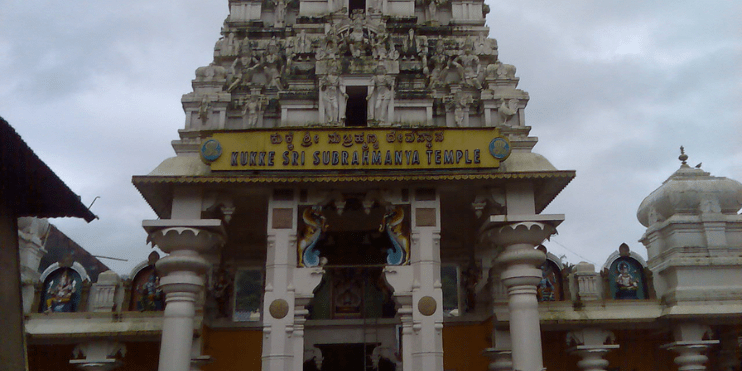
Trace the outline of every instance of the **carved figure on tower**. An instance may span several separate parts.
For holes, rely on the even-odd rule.
[[[235,60],[230,67],[230,72],[232,76],[232,81],[227,89],[228,92],[231,92],[241,85],[246,85],[251,83],[254,71],[258,66],[259,62],[257,58],[253,54],[251,46],[243,46],[241,56]]]
[[[473,42],[468,38],[464,45],[464,54],[459,56],[454,59],[453,63],[460,75],[462,83],[477,89],[481,89],[481,84],[479,80],[480,66],[479,58],[473,54]]]
[[[324,120],[326,123],[335,124],[343,122],[345,118],[345,111],[348,95],[344,92],[341,89],[340,77],[338,73],[338,69],[336,65],[332,65],[327,75],[321,78],[320,83],[320,91],[322,99],[324,116]]]
[[[272,88],[283,89],[281,79],[285,63],[283,57],[280,53],[277,41],[274,37],[269,43],[267,47],[267,51],[263,56],[260,65],[266,75],[266,88],[270,89]]]
[[[245,126],[248,128],[254,128],[258,126],[259,119],[262,114],[265,107],[267,103],[266,97],[259,95],[251,95],[243,101],[242,114],[244,118],[245,122]]]
[[[275,8],[274,11],[274,27],[284,27],[285,23],[286,14],[287,2],[286,0],[271,0]]]
[[[386,70],[383,65],[379,65],[376,69],[375,74],[372,78],[372,83],[367,98],[368,102],[367,109],[367,116],[369,120],[375,120],[379,122],[389,122],[389,105],[393,97],[394,92],[393,92],[395,80],[394,77],[386,74]]]
[[[428,86],[430,88],[440,87],[445,85],[445,77],[449,62],[449,56],[446,54],[444,45],[442,41],[438,40],[436,44],[436,49],[433,56],[430,59],[430,63],[432,67],[432,70],[430,70]]]

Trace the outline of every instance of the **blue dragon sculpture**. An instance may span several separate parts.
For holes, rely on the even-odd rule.
[[[322,214],[321,207],[315,206],[310,208],[305,209],[302,215],[305,226],[302,236],[298,243],[299,266],[304,267],[314,267],[319,265],[320,261],[320,251],[315,248],[323,232],[327,230],[328,226],[326,222],[326,218]]]
[[[408,262],[410,253],[409,248],[409,238],[403,233],[402,223],[404,219],[404,211],[402,207],[400,205],[387,207],[387,212],[382,219],[382,223],[379,228],[379,232],[386,232],[392,243],[392,248],[387,249],[387,263],[391,265],[402,265]]]

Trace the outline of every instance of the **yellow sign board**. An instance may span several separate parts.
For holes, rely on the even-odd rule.
[[[510,142],[493,128],[308,128],[254,130],[235,132],[216,132],[201,145],[201,156],[215,171],[298,170],[391,170],[497,168],[510,154]]]

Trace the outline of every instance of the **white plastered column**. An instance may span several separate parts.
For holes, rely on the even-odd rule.
[[[297,231],[298,209],[295,197],[272,197],[269,204],[268,227],[268,240],[266,266],[266,278],[263,309],[263,334],[262,371],[301,371],[303,366],[304,346],[304,324],[308,312],[305,308],[313,296],[313,291],[321,281],[324,270],[320,268],[297,268]]]
[[[580,369],[586,371],[605,371],[609,365],[608,361],[604,359],[605,354],[614,349],[618,349],[619,345],[615,344],[615,335],[611,332],[606,330],[595,328],[586,328],[567,333],[567,343],[573,346],[566,351],[572,354],[578,355],[581,359],[577,364]]]
[[[673,332],[673,336],[676,341],[662,346],[662,348],[674,351],[678,354],[673,361],[679,366],[678,371],[704,371],[708,370],[706,366],[708,359],[706,353],[710,346],[719,344],[719,340],[702,340],[712,335],[712,331],[708,326],[696,323],[685,323],[676,325]]]
[[[420,370],[443,371],[442,330],[443,326],[442,289],[440,274],[440,206],[437,195],[434,190],[417,191],[415,197],[411,204],[411,221],[410,266],[387,266],[384,271],[387,282],[393,287],[395,299],[399,305],[398,312],[402,321],[403,371]]]
[[[537,285],[541,278],[542,273],[539,267],[545,260],[545,253],[534,248],[548,237],[556,232],[554,227],[546,223],[531,221],[510,223],[490,229],[486,234],[491,243],[502,248],[495,262],[503,268],[500,277],[503,284],[507,289],[510,320],[510,332],[512,347],[513,368],[522,371],[543,371],[540,325],[537,297]]]
[[[200,220],[186,220],[173,219],[169,220],[156,220],[144,221],[143,225],[149,234],[148,240],[169,255],[157,261],[156,267],[160,276],[160,286],[165,294],[165,304],[160,355],[159,371],[186,371],[191,369],[191,351],[193,342],[194,322],[197,297],[204,287],[204,275],[212,265],[201,255],[212,252],[224,243],[224,237],[221,220],[210,219]]]

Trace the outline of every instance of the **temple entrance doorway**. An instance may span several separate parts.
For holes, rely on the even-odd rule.
[[[348,95],[346,110],[346,126],[351,126],[362,127],[367,126],[367,92],[368,88],[365,86],[346,86],[346,92]]]
[[[372,370],[373,366],[370,358],[374,348],[379,344],[323,344],[321,345],[316,345],[321,351],[323,356],[322,371],[361,371]]]

